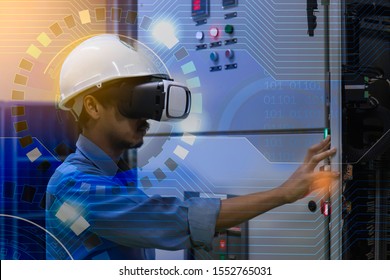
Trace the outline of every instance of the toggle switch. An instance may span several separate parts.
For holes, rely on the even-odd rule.
[[[219,57],[218,53],[214,51],[215,52],[211,52],[210,55],[210,59],[215,62],[218,61]]]

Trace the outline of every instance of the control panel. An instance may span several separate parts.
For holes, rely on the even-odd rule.
[[[191,132],[199,133],[241,131],[308,130],[321,133],[325,122],[324,104],[325,100],[323,27],[320,20],[314,36],[310,37],[307,33],[307,21],[306,2],[290,4],[280,0],[270,3],[265,1],[209,0],[191,0],[184,6],[182,1],[174,0],[169,4],[154,0],[152,5],[141,5],[138,12],[141,23],[138,32],[138,40],[152,49],[162,60],[174,79],[187,84],[192,93],[191,113],[188,119],[171,127],[157,129],[157,125],[150,130],[151,134]],[[161,38],[170,41],[164,43]]]
[[[327,117],[326,112],[324,57],[324,24],[320,16],[313,36],[308,35],[307,2],[265,1],[186,0],[185,4],[178,0],[164,1],[150,0],[151,5],[139,5],[138,17],[141,22],[138,31],[138,40],[152,49],[162,60],[174,79],[188,85],[192,94],[191,115],[182,122],[173,124],[153,123],[137,156],[140,172],[140,185],[150,194],[177,195],[189,190],[201,193],[243,195],[259,190],[267,190],[279,185],[292,174],[304,157],[308,147],[322,140]],[[214,249],[211,253],[200,250],[191,252],[191,257],[198,259],[239,259],[244,253],[233,253],[233,249],[248,250],[248,259],[326,259],[328,224],[330,205],[318,194],[303,198],[300,202],[279,207],[250,221],[248,228],[249,242],[245,243],[245,226],[216,234],[214,241]],[[153,32],[160,33],[166,37],[167,29],[159,29],[162,23],[171,25],[175,44],[164,44]],[[338,140],[337,130],[332,123],[332,139]],[[333,96],[337,96],[337,82],[332,84]],[[319,16],[323,14],[323,7],[318,4]],[[338,208],[332,207],[334,213]]]
[[[235,32],[234,18],[238,15],[237,11],[232,11],[225,13],[219,24],[214,26],[206,27],[207,19],[210,15],[210,4],[208,0],[192,0],[192,16],[198,30],[195,32],[194,37],[196,43],[195,48],[198,51],[208,52],[209,58],[209,71],[212,72],[227,70],[237,69],[238,65],[236,61],[235,52],[234,48],[238,41]],[[237,0],[230,0],[228,1],[222,1],[222,8],[226,9],[235,7],[239,4]]]

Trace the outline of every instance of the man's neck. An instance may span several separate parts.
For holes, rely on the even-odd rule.
[[[91,133],[91,132],[87,130],[82,130],[82,135],[89,139],[91,141],[95,144],[107,154],[114,162],[118,163],[119,160],[121,155],[123,154],[124,150],[120,149],[116,149],[110,145],[109,141],[103,137],[99,137],[96,133]]]

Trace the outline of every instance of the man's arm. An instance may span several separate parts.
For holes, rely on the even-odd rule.
[[[267,191],[254,193],[249,195],[241,196],[228,199],[222,201],[219,215],[217,219],[216,229],[222,229],[231,227],[253,218],[276,207],[289,203],[295,202],[297,200],[302,198],[311,192],[322,188],[326,188],[330,185],[332,181],[338,178],[339,172],[313,172],[318,163],[336,153],[336,149],[329,150],[330,142],[330,136],[328,138],[309,148],[303,163],[282,185],[274,189]]]

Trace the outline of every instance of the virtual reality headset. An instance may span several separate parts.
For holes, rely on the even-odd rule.
[[[143,118],[148,119],[152,119],[158,121],[179,121],[184,119],[189,115],[191,106],[191,91],[185,86],[175,82],[166,75],[161,75],[145,76],[139,77],[123,78],[104,83],[99,92],[103,99],[109,99],[114,100],[121,115],[128,118],[137,119]]]

